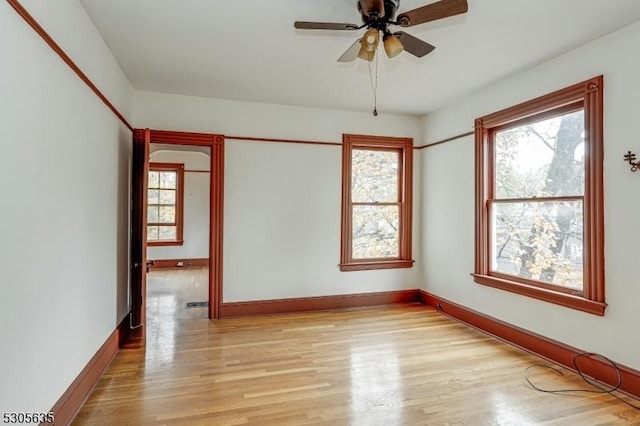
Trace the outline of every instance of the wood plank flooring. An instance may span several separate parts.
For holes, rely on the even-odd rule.
[[[148,330],[147,350],[124,350],[119,353],[74,421],[74,425],[316,425],[640,425],[640,412],[607,395],[584,394],[554,395],[534,391],[525,384],[524,373],[528,365],[545,361],[454,321],[427,307],[416,304],[220,320],[176,320]],[[540,386],[550,388],[589,388],[578,376],[566,370],[564,376],[542,369],[535,369],[530,377]],[[622,396],[637,405],[638,401]]]
[[[208,301],[209,285],[209,269],[205,267],[184,267],[152,270],[147,275],[147,295],[146,299],[147,313],[147,322],[152,323],[163,323],[177,319],[206,319],[208,315],[208,307],[186,308],[187,302],[197,302]]]

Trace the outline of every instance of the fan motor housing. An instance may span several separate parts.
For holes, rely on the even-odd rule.
[[[384,15],[383,20],[388,21],[393,20],[397,11],[399,7],[399,0],[384,0]],[[367,22],[371,21],[374,16],[367,16],[362,9],[360,2],[358,2],[358,9],[361,14],[363,22],[367,23]],[[376,15],[375,20],[378,20],[378,17]]]
[[[397,11],[399,7],[399,0],[384,0],[385,18],[388,20],[393,20]]]

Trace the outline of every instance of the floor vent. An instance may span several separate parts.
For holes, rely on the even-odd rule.
[[[198,302],[187,302],[186,307],[187,308],[204,308],[209,306],[209,302],[207,301],[202,301]]]

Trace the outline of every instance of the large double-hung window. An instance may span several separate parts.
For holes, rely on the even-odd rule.
[[[478,119],[476,123],[476,253],[475,278],[476,282],[596,314],[603,315],[605,307],[604,290],[604,257],[602,173],[603,153],[602,76],[592,79]]]
[[[340,268],[344,271],[411,267],[413,263],[411,256],[412,183],[412,159],[413,141],[409,138],[399,138],[357,135],[343,135],[342,243]]]

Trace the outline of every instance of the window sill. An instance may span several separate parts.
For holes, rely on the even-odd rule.
[[[361,261],[343,264],[340,264],[340,270],[345,272],[350,271],[359,271],[368,270],[385,269],[406,268],[410,268],[413,266],[414,260],[401,260],[395,259],[393,260],[385,260],[365,261]]]
[[[582,297],[551,290],[528,285],[491,276],[476,274],[472,274],[476,283],[503,290],[540,300],[578,310],[603,317],[607,303],[589,300]]]
[[[168,240],[164,241],[149,241],[147,242],[147,246],[181,246],[185,243],[184,242],[183,240]]]

